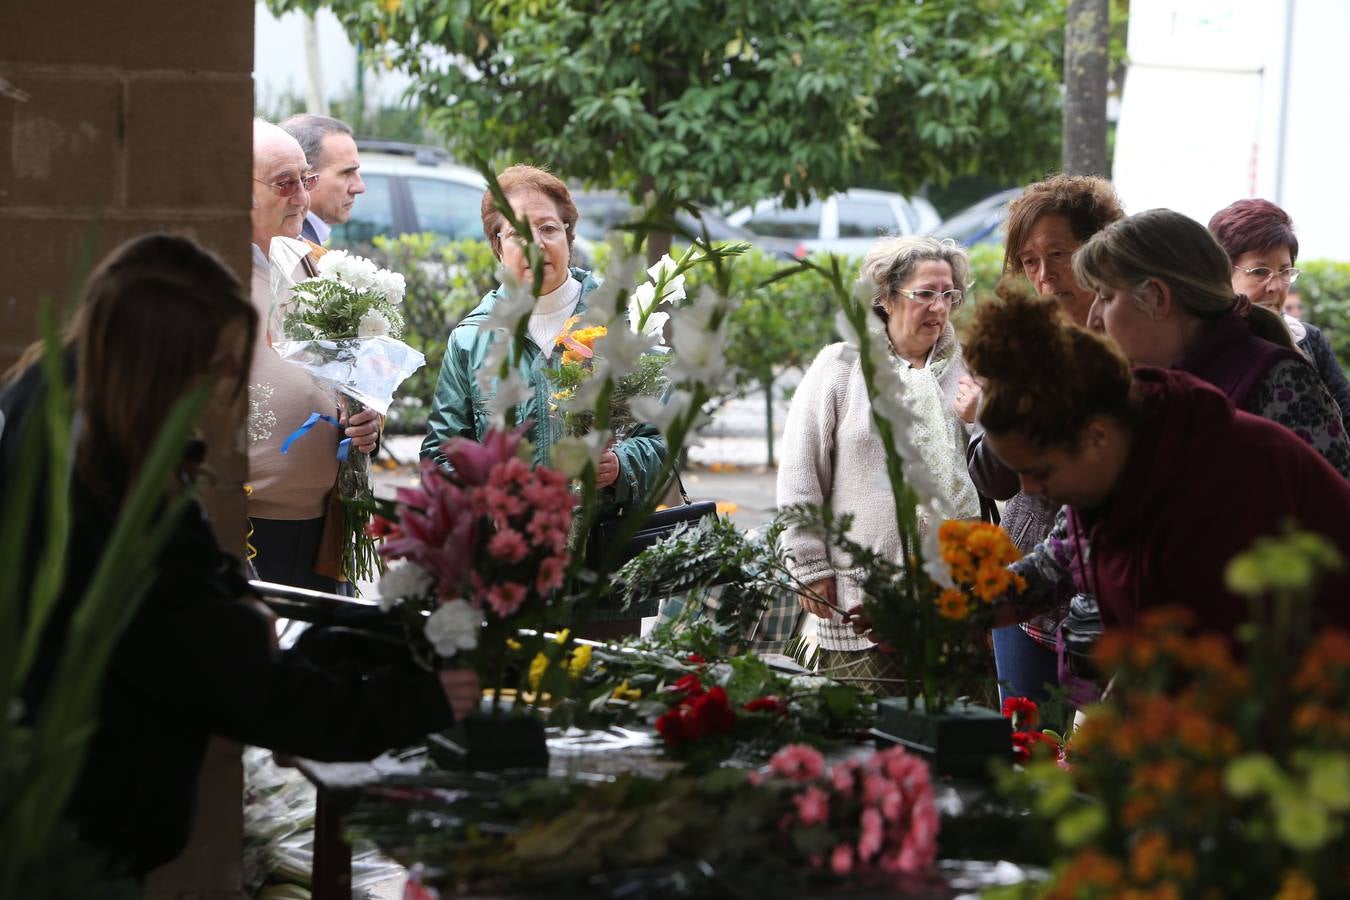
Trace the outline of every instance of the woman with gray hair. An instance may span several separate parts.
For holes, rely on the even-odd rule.
[[[949,313],[962,302],[970,281],[968,256],[955,243],[927,238],[886,238],[876,244],[863,261],[858,286],[871,292],[874,311],[884,323],[896,371],[905,387],[904,398],[914,417],[913,438],[949,508],[960,517],[979,517],[980,500],[967,472],[965,452],[970,422],[957,417],[953,407],[959,380],[967,372]],[[885,452],[871,425],[871,409],[856,350],[845,342],[823,348],[795,392],[786,423],[777,482],[777,505],[805,504],[826,505],[837,515],[852,515],[852,538],[896,560],[902,551],[890,492],[878,488],[877,474],[885,471]],[[818,617],[819,668],[825,674],[874,680],[871,687],[879,693],[900,693],[904,676],[890,657],[859,636],[833,611],[861,603],[860,573],[817,534],[795,527],[784,534],[784,547],[792,554],[792,575],[808,588],[798,596],[803,609]]]

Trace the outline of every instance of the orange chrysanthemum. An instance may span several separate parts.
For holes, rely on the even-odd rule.
[[[954,620],[963,620],[969,616],[969,601],[965,594],[958,590],[952,589],[945,589],[939,597],[937,603],[938,611],[941,616]]]

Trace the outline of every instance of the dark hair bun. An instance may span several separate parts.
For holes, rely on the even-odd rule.
[[[1056,301],[1037,297],[1021,275],[1004,275],[994,289],[1001,302],[981,305],[976,312],[964,353],[975,374],[990,379],[1010,379],[1022,382],[1063,369],[1060,363],[1072,353],[1072,343],[1061,321]]]
[[[1021,276],[1008,275],[1000,279],[995,291],[1001,302],[982,304],[977,310],[964,350],[970,369],[987,383],[979,417],[985,428],[994,434],[1018,432],[1040,446],[1075,446],[1088,419],[1104,413],[1128,418],[1131,375],[1127,362],[1112,345],[1083,329],[1064,321],[1056,301],[1037,298]]]

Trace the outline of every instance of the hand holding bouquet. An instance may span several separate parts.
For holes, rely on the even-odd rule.
[[[272,243],[272,286],[275,299],[269,323],[273,349],[289,362],[299,366],[338,393],[348,421],[368,408],[384,416],[398,385],[425,362],[423,355],[397,339],[404,323],[398,308],[404,297],[404,277],[376,266],[370,260],[337,250],[318,255],[315,276],[293,284],[291,275],[311,248],[305,243],[276,237]],[[337,451],[340,464],[337,489],[345,508],[344,573],[350,581],[373,578],[380,565],[374,544],[365,527],[373,502],[367,455],[352,447],[349,439],[342,440]],[[304,424],[298,423],[294,439],[322,420],[341,428],[343,424],[317,411]]]

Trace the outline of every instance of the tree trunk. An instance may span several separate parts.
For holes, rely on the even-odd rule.
[[[774,464],[774,414],[773,393],[774,379],[770,378],[763,384],[765,395],[766,427],[767,465],[771,468]]]
[[[313,14],[304,14],[303,19],[304,44],[306,63],[306,92],[307,112],[320,115],[329,115],[326,94],[324,88],[316,19]]]
[[[1109,48],[1109,0],[1069,0],[1066,25],[1064,73],[1066,90],[1063,117],[1062,167],[1065,174],[1110,176],[1107,149],[1106,95],[1107,89]]]

